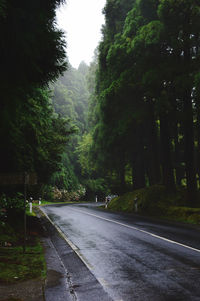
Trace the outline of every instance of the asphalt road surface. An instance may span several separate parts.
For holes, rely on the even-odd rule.
[[[185,301],[189,300],[194,301],[200,301],[200,231],[198,228],[156,221],[135,215],[117,214],[97,209],[95,204],[58,205],[42,207],[42,209],[57,226],[58,226],[68,239],[71,246],[82,259],[113,300],[118,301],[132,301],[136,300],[145,301]]]

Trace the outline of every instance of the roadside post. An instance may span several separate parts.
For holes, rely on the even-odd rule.
[[[41,205],[41,198],[39,198],[39,205]]]
[[[98,201],[97,196],[96,194],[96,198],[95,199],[97,203]]]
[[[30,211],[31,214],[32,212],[32,207],[33,199],[34,198],[30,197],[29,207]]]
[[[23,249],[23,253],[25,253],[26,249],[26,243],[27,235],[26,231],[27,233],[26,228],[26,207],[27,191],[27,186],[29,178],[28,173],[26,172],[24,172],[24,234]]]
[[[108,199],[106,195],[105,202],[105,209],[107,209],[107,207]]]
[[[30,202],[29,205],[30,208],[29,209],[30,213],[32,213],[32,202]]]
[[[135,210],[136,214],[138,211],[138,197],[136,196],[134,200]]]

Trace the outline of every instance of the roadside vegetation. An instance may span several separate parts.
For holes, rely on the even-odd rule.
[[[21,213],[23,205],[24,182],[28,181],[28,176],[36,175],[37,180],[34,184],[27,183],[27,199],[42,199],[42,205],[58,202],[86,201],[103,200],[106,195],[121,195],[109,203],[108,208],[114,210],[144,214],[194,223],[200,223],[200,95],[200,4],[193,0],[181,0],[177,1],[165,0],[107,0],[104,8],[105,24],[102,30],[102,39],[95,53],[93,62],[88,66],[82,61],[77,69],[73,68],[68,61],[65,50],[66,42],[62,31],[56,28],[56,10],[63,1],[59,0],[33,1],[28,6],[26,1],[0,0],[0,28],[2,40],[0,62],[0,86],[1,90],[0,109],[0,235],[1,260],[13,263],[16,254],[22,267],[26,259],[20,256],[21,236],[21,226],[15,227],[22,218]],[[30,252],[35,254],[31,260],[37,256],[38,241],[30,234]]]
[[[13,215],[14,211],[10,212],[6,210],[6,215],[0,223],[0,283],[5,283],[9,284],[14,283],[25,280],[40,278],[41,280],[45,279],[46,275],[46,265],[44,257],[44,252],[43,247],[39,239],[40,235],[40,228],[38,224],[37,217],[27,215],[27,235],[25,253],[23,249],[24,239],[24,234],[23,213],[18,211],[18,214]]]
[[[111,200],[108,205],[109,210],[131,213],[135,213],[159,218],[189,223],[196,224],[200,225],[200,208],[191,208],[185,205],[186,203],[186,193],[184,190],[173,193],[169,193],[164,186],[160,185],[155,185],[150,187],[136,190],[132,192],[128,192],[122,195]]]
[[[39,241],[36,240],[32,237],[30,237],[31,241],[31,245],[27,246],[25,254],[22,251],[22,247],[14,245],[9,241],[12,241],[12,237],[8,235],[8,244],[0,247],[0,283],[14,283],[20,281],[32,279],[36,278],[45,279],[46,277],[46,270],[44,258],[43,249]],[[0,236],[1,242],[5,244],[5,243],[2,239],[1,234]]]

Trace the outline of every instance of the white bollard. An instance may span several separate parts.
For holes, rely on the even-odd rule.
[[[96,202],[98,202],[97,198],[97,194],[96,197]]]
[[[32,213],[32,202],[29,203],[30,209],[30,213]]]
[[[107,209],[107,206],[108,200],[106,196],[105,201],[105,209]]]
[[[136,197],[134,201],[135,203],[135,207],[134,205],[135,209],[136,214],[138,211],[138,197]]]
[[[138,206],[136,202],[135,205],[135,212],[138,212]]]

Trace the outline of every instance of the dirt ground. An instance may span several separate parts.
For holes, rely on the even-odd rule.
[[[31,279],[33,280],[24,281],[19,283],[11,284],[1,284],[0,282],[0,301],[44,301],[44,280],[38,279]]]

